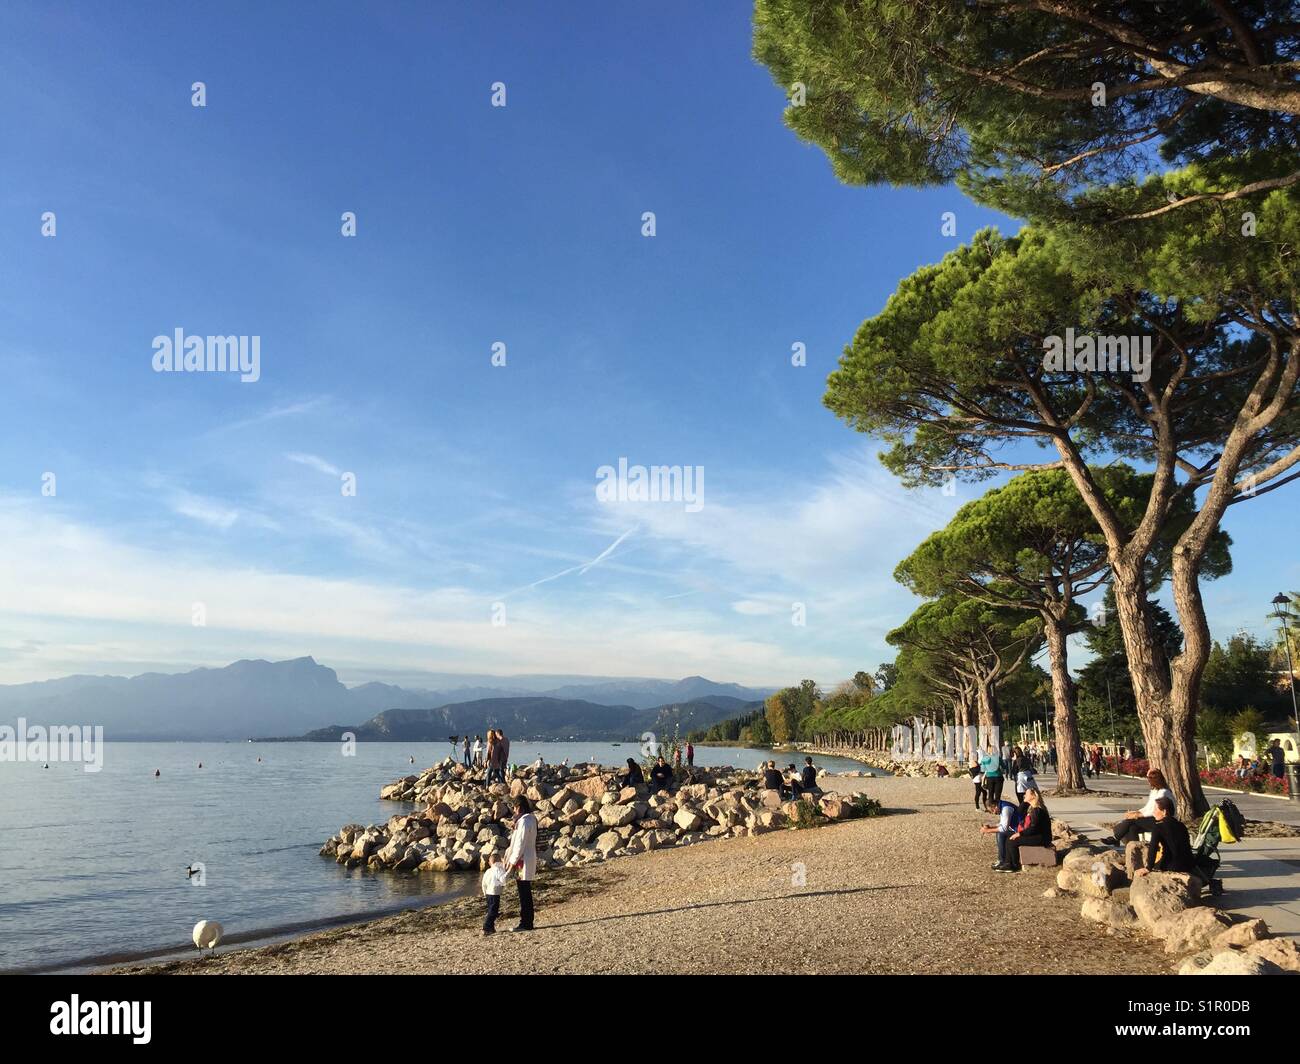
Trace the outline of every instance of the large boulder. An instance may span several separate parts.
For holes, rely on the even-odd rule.
[[[616,828],[631,824],[637,819],[637,809],[630,805],[613,804],[604,806],[600,809],[600,819],[602,824],[608,827]]]
[[[1256,918],[1241,921],[1222,931],[1210,942],[1209,947],[1213,952],[1220,952],[1227,949],[1244,947],[1258,941],[1267,939],[1269,935],[1267,924],[1261,919]]]
[[[1229,950],[1215,954],[1207,950],[1187,959],[1178,970],[1178,975],[1259,975],[1282,974],[1282,969],[1262,958],[1248,954],[1243,951]]]
[[[1273,964],[1281,970],[1289,972],[1300,972],[1300,948],[1293,939],[1274,938],[1255,942],[1245,946],[1242,952],[1247,955]]]
[[[612,774],[589,777],[569,782],[568,789],[584,798],[592,798],[599,799],[608,789],[613,778]]]
[[[1135,879],[1130,890],[1130,899],[1139,920],[1144,928],[1151,931],[1163,920],[1178,914],[1196,903],[1199,896],[1199,882],[1194,892],[1191,884],[1192,878],[1186,874],[1161,872],[1153,872],[1146,876]]]
[[[1165,952],[1172,954],[1185,954],[1205,950],[1214,938],[1228,926],[1228,918],[1214,909],[1199,906],[1176,913],[1157,922],[1150,932],[1165,942]]]
[[[830,795],[823,795],[818,802],[821,813],[829,819],[838,820],[848,817],[850,813],[850,806],[838,796]]]
[[[595,841],[595,847],[597,851],[606,856],[614,850],[622,847],[624,842],[624,838],[615,831],[611,830],[605,832],[597,837]]]
[[[780,809],[782,802],[781,794],[778,790],[772,789],[767,789],[762,791],[760,797],[762,806],[766,808],[775,810]]]
[[[1145,866],[1146,846],[1138,841],[1131,841],[1126,844],[1124,852],[1124,861],[1127,874],[1130,880],[1136,879],[1136,870]]]
[[[673,821],[680,830],[684,833],[694,832],[701,826],[702,821],[699,815],[688,807],[682,807],[674,816]]]
[[[1138,927],[1138,919],[1132,906],[1120,892],[1112,896],[1101,898],[1090,897],[1084,900],[1082,906],[1082,917],[1118,929],[1133,929]]]

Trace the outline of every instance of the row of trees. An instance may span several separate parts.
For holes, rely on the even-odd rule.
[[[757,0],[755,54],[791,94],[787,123],[826,151],[839,177],[857,184],[958,184],[971,198],[1028,220],[1012,238],[990,229],[903,281],[881,312],[865,320],[828,382],[825,404],[850,425],[885,442],[884,464],[910,486],[1026,473],[904,562],[898,576],[930,600],[889,638],[912,657],[960,717],[996,723],[998,687],[1043,643],[1048,649],[1061,765],[1073,764],[1079,696],[1066,666],[1065,635],[1078,624],[1077,599],[1088,588],[1108,584],[1147,756],[1161,767],[1181,808],[1204,810],[1195,745],[1202,682],[1213,650],[1200,582],[1227,570],[1224,513],[1300,477],[1300,261],[1300,25],[1288,0],[1150,5],[1139,0],[858,0]],[[1072,360],[1043,357],[1080,335],[1114,357],[1122,341],[1150,357],[1144,366],[1105,357],[1077,369]],[[1168,581],[1182,641],[1172,654],[1151,596]],[[1016,530],[1010,555],[983,522]],[[972,564],[977,549],[996,554],[989,564]]]

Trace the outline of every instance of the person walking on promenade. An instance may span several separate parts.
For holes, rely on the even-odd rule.
[[[532,883],[536,875],[537,856],[536,851],[537,823],[527,799],[521,795],[514,800],[515,820],[510,844],[505,863],[516,872],[520,909],[520,923],[511,930],[518,932],[534,930],[534,916]]]

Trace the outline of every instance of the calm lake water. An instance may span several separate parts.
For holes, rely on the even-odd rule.
[[[446,758],[449,744],[359,743],[353,757],[343,757],[334,743],[107,743],[101,772],[85,772],[80,764],[0,762],[0,970],[66,970],[193,950],[190,930],[202,918],[221,922],[228,944],[261,940],[410,907],[433,904],[477,890],[477,877],[464,874],[399,874],[344,868],[317,854],[321,844],[347,822],[380,823],[407,806],[377,799],[380,785]],[[595,760],[611,766],[639,753],[636,744],[512,743],[512,760],[527,764],[540,754],[547,762]],[[762,750],[697,746],[696,764],[755,767]],[[833,771],[865,768],[852,760],[817,757],[816,763]],[[204,866],[205,885],[187,877],[186,869],[196,862]]]

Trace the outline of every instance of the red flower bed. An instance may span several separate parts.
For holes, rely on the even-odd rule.
[[[1200,777],[1203,784],[1229,789],[1283,795],[1288,793],[1285,778],[1279,779],[1269,775],[1253,775],[1240,780],[1236,775],[1236,769],[1230,766],[1209,770],[1200,770]]]
[[[1285,778],[1279,779],[1267,774],[1238,779],[1234,766],[1225,766],[1209,770],[1202,769],[1199,773],[1201,782],[1206,785],[1241,791],[1285,795],[1289,792]],[[1119,772],[1125,775],[1145,777],[1151,766],[1146,758],[1129,758],[1120,763]],[[1115,757],[1104,757],[1105,771],[1115,773]]]

